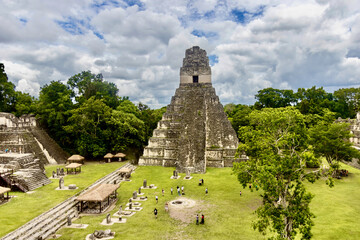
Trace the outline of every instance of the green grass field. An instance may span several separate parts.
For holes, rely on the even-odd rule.
[[[125,224],[115,224],[111,226],[103,226],[99,223],[106,217],[106,213],[95,216],[82,216],[73,223],[82,223],[91,225],[86,229],[73,229],[63,228],[57,232],[63,236],[58,239],[85,239],[86,235],[97,229],[101,230],[110,229],[116,232],[115,239],[263,239],[267,238],[252,230],[251,223],[256,217],[253,213],[261,202],[258,192],[251,192],[247,189],[243,189],[232,174],[230,168],[217,169],[209,167],[206,174],[193,174],[194,179],[188,180],[179,179],[175,180],[170,179],[174,168],[152,167],[138,167],[132,177],[132,181],[122,183],[119,189],[119,199],[115,208],[109,213],[114,214],[120,205],[125,206],[134,191],[142,185],[143,179],[147,179],[148,184],[155,184],[159,188],[143,190],[150,200],[142,202],[143,210],[130,217]],[[336,180],[334,188],[330,188],[326,185],[324,180],[320,180],[313,184],[307,184],[307,189],[315,195],[311,205],[311,210],[317,216],[314,220],[315,224],[313,228],[314,239],[359,239],[360,233],[360,170],[347,166],[343,166],[350,171],[350,176],[341,180]],[[62,191],[66,196],[59,195],[58,191],[52,191],[57,186],[57,182],[37,190],[39,197],[33,194],[18,194],[23,195],[0,207],[0,221],[1,225],[0,236],[19,226],[26,221],[19,221],[23,218],[29,219],[41,213],[42,209],[48,209],[69,196],[75,192]],[[176,185],[185,187],[186,197],[201,203],[202,209],[201,213],[205,214],[205,225],[195,225],[195,215],[191,224],[185,224],[178,220],[172,219],[164,210],[165,202],[176,198]],[[65,177],[65,184],[90,185],[86,171],[92,172],[91,177],[107,170],[100,168],[113,166],[107,163],[100,165],[87,165],[82,179],[75,175],[70,183],[70,177]],[[159,210],[158,220],[154,218],[153,211],[155,207]],[[206,186],[198,186],[199,178],[204,178]],[[170,187],[174,187],[174,195],[170,194]],[[205,187],[209,188],[209,194],[205,196]],[[155,195],[159,195],[159,203],[156,204]],[[165,197],[161,193],[161,188],[165,188]],[[48,172],[53,171],[50,166]],[[33,212],[36,205],[37,212]],[[114,165],[113,169],[120,167]],[[240,189],[243,194],[239,195]]]
[[[12,192],[9,194],[16,197],[11,199],[8,203],[0,205],[0,237],[14,230],[45,211],[48,210],[87,187],[100,178],[110,173],[125,164],[124,162],[112,162],[114,163],[107,164],[87,163],[82,166],[82,173],[78,175],[69,175],[64,178],[64,182],[66,186],[70,184],[75,184],[79,187],[77,190],[67,191],[56,191],[55,188],[58,187],[59,181],[58,179],[52,180],[52,183],[40,188],[36,189],[34,193],[31,194],[19,192]],[[65,167],[62,165],[50,165],[46,167],[46,173],[49,178],[52,173],[52,171],[59,167]]]

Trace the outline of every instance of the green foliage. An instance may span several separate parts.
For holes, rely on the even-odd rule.
[[[158,109],[153,110],[148,107],[148,106],[141,103],[138,103],[138,108],[140,112],[139,118],[144,122],[145,132],[145,144],[153,134],[153,130],[157,127],[157,123],[161,120],[162,116],[166,111],[166,107],[165,107]]]
[[[296,103],[297,99],[295,94],[294,94],[292,90],[282,90],[271,88],[264,88],[266,89],[259,90],[255,97],[258,101],[254,104],[256,109],[267,108],[275,108],[291,106],[292,104]]]
[[[360,158],[360,152],[352,147],[352,143],[348,141],[352,135],[349,130],[349,124],[345,123],[339,123],[335,122],[331,123],[321,122],[310,129],[310,143],[313,145],[315,154],[319,157],[320,156],[325,157],[328,162],[335,172],[338,168],[339,164],[339,161],[350,161],[354,158]]]
[[[239,105],[231,104],[227,104],[224,108],[225,113],[227,114],[228,118],[236,132],[238,133],[238,131],[241,126],[245,126],[249,125],[250,121],[249,116],[252,110],[250,106],[246,105],[238,104]]]
[[[343,89],[335,90],[334,94],[336,101],[333,110],[334,111],[338,113],[337,117],[348,118],[355,118],[356,114],[360,109],[360,88],[341,88]]]
[[[82,103],[78,108],[71,110],[71,116],[68,120],[69,124],[64,127],[65,132],[75,140],[76,149],[78,153],[87,157],[97,157],[104,156],[107,152],[107,140],[112,132],[107,128],[107,123],[111,117],[111,108],[106,105],[102,100],[95,99],[95,97],[92,97]]]
[[[18,91],[16,92],[15,103],[15,112],[14,114],[18,117],[24,114],[31,114],[36,113],[37,109],[37,100],[29,94],[27,93],[23,93]]]
[[[299,100],[299,101],[296,106],[300,111],[303,114],[320,114],[324,108],[332,109],[333,103],[333,96],[331,93],[327,93],[322,87],[318,88],[317,89],[315,85],[311,88],[306,89],[302,88],[299,88],[297,93],[296,93]]]
[[[14,110],[15,94],[15,86],[12,82],[8,81],[8,78],[5,72],[5,67],[3,63],[0,63],[0,112],[11,112]]]
[[[144,122],[139,118],[140,112],[138,108],[129,100],[124,100],[126,101],[121,102],[118,108],[112,111],[111,117],[108,121],[108,125],[111,130],[111,150],[115,152],[122,151],[129,148],[141,148],[145,142],[146,136],[146,131]]]
[[[52,81],[51,83],[46,85],[42,87],[40,92],[37,110],[37,117],[40,123],[47,131],[61,146],[66,147],[70,145],[72,140],[68,137],[67,133],[63,131],[63,126],[67,124],[67,121],[70,116],[70,112],[74,107],[71,97],[74,93],[68,87],[59,81]]]
[[[95,99],[102,99],[106,105],[112,108],[116,108],[119,103],[119,99],[117,95],[118,90],[115,84],[104,81],[102,74],[96,74],[98,75],[93,74],[89,71],[83,71],[83,72],[75,75],[70,78],[67,83],[74,91],[78,93],[75,98],[77,102],[81,105],[84,101],[92,97],[95,97]]]
[[[303,152],[301,156],[304,160],[306,165],[306,167],[311,168],[319,168],[321,164],[321,160],[320,159],[315,157],[314,153],[311,151],[306,151],[308,152]]]
[[[240,182],[244,188],[249,184],[252,184],[256,190],[263,189],[263,205],[256,210],[258,221],[254,224],[254,228],[265,235],[268,229],[276,233],[276,239],[293,239],[297,233],[301,234],[303,239],[310,239],[312,235],[311,230],[313,223],[312,219],[314,216],[309,209],[309,204],[313,196],[305,191],[303,180],[314,182],[318,176],[313,172],[305,173],[305,163],[301,153],[308,148],[307,144],[308,138],[304,116],[297,110],[291,107],[273,109],[265,108],[260,111],[253,111],[250,115],[250,125],[239,129],[242,142],[239,147],[238,151],[246,153],[249,158],[246,162],[235,163],[233,170],[237,175]]]

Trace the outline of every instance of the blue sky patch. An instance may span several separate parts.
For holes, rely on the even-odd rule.
[[[246,10],[242,9],[243,10],[237,9],[232,9],[231,14],[231,16],[232,20],[238,23],[244,24],[248,23],[252,20],[259,17],[263,16],[263,13],[265,9],[265,6],[260,6],[256,12],[250,12]]]
[[[104,38],[104,36],[98,32],[94,31],[93,30],[94,35],[96,35],[99,39],[103,40]]]
[[[132,6],[137,5],[139,8],[139,10],[145,10],[145,4],[139,0],[123,0],[123,2],[125,2],[129,7]]]
[[[104,0],[102,1],[96,1],[92,4],[91,5],[90,4],[91,8],[95,9],[96,13],[97,13],[101,12],[99,11],[109,6],[114,7],[119,7],[120,5],[118,1],[114,0]]]
[[[215,32],[205,32],[201,30],[195,29],[190,33],[193,35],[198,37],[213,38],[218,36],[219,35]]]
[[[25,24],[29,21],[28,20],[24,18],[20,18],[19,20],[23,25],[27,25]]]
[[[85,24],[85,21],[83,20],[79,20],[75,18],[71,17],[67,17],[66,20],[63,21],[57,20],[55,22],[66,31],[71,34],[74,35],[80,35],[84,34],[84,32],[83,28]]]
[[[211,55],[207,56],[209,57],[209,62],[210,66],[213,66],[220,61],[218,61],[218,56],[216,55]]]

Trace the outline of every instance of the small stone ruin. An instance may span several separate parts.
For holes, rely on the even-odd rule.
[[[44,173],[44,165],[50,163],[64,162],[68,154],[63,151],[59,145],[43,130],[37,126],[34,115],[24,115],[18,118],[12,114],[0,112],[0,186],[9,187],[14,191],[20,190],[24,192],[31,191],[37,188],[45,185],[51,183]]]
[[[115,232],[113,232],[109,229],[105,230],[95,230],[94,233],[89,236],[89,239],[93,240],[106,238],[115,236]]]

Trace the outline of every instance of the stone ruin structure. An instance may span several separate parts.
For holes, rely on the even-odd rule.
[[[356,119],[352,119],[348,118],[349,119],[343,119],[339,117],[336,121],[337,122],[342,122],[349,123],[350,125],[350,132],[354,135],[348,140],[353,143],[355,147],[356,148],[360,150],[360,112],[358,112],[356,116]]]
[[[209,65],[209,60],[205,51],[196,46],[186,50],[184,61],[180,71],[180,85],[171,100],[171,102],[163,116],[149,141],[148,145],[144,150],[143,156],[139,160],[139,165],[158,165],[168,167],[176,167],[178,172],[202,173],[206,172],[206,167],[227,167],[232,166],[233,161],[241,159],[233,159],[238,146],[238,139],[235,131],[230,123],[216,94],[211,81],[211,69]]]
[[[11,187],[13,190],[30,191],[51,182],[44,173],[44,164],[65,162],[68,156],[46,132],[37,126],[35,118],[33,115],[24,115],[19,118],[10,113],[0,113],[0,186]]]

